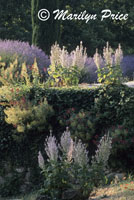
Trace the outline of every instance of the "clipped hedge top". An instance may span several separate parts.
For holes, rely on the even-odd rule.
[[[90,109],[94,102],[94,95],[97,93],[98,89],[84,88],[85,89],[78,87],[70,87],[64,88],[66,87],[62,88],[50,88],[44,89],[43,93],[47,100],[50,105],[53,105],[54,109],[55,109],[58,111],[73,107],[76,108],[86,109],[87,111],[87,108]]]

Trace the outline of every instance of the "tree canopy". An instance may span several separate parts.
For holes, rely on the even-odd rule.
[[[133,54],[134,52],[133,44],[134,32],[134,5],[133,0],[128,1],[124,0],[110,0],[112,1],[104,0],[65,0],[59,0],[59,5],[57,5],[56,1],[50,1],[25,0],[21,1],[17,0],[6,0],[8,1],[1,0],[0,13],[0,39],[11,39],[32,42],[32,31],[33,33],[33,43],[49,53],[50,49],[50,45],[57,40],[60,44],[65,46],[69,51],[73,50],[82,40],[84,45],[87,49],[88,55],[94,55],[96,47],[101,50],[108,40],[113,48],[117,47],[118,43],[121,43],[123,50],[125,54]],[[91,20],[87,23],[84,21],[73,20],[71,21],[61,21],[56,23],[51,17],[48,22],[44,22],[38,21],[35,25],[35,21],[31,15],[31,10],[36,16],[36,22],[37,20],[38,9],[47,8],[51,13],[53,9],[69,10],[69,13],[79,13],[85,10],[89,13],[95,14],[99,15],[97,20]],[[103,21],[100,20],[101,11],[105,9],[110,9],[112,12],[117,14],[119,12],[124,14],[127,13],[129,14],[128,20],[124,21],[115,20],[107,19]],[[35,34],[35,27],[38,28],[38,35]],[[36,1],[39,3],[37,5]]]

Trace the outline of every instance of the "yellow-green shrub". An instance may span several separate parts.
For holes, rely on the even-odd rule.
[[[3,62],[1,62],[1,57],[0,60],[0,82],[2,86],[8,86],[15,85],[26,84],[27,86],[31,86],[35,84],[40,84],[41,75],[40,75],[36,60],[36,58],[33,65],[31,66],[26,66],[26,63],[24,63],[21,65],[18,64],[18,60],[17,59],[12,63],[10,63],[9,67],[6,67],[5,63]]]
[[[14,106],[8,107],[4,110],[4,111],[6,115],[5,119],[8,124],[11,124],[16,127],[18,132],[24,132],[33,130],[37,130],[39,132],[50,128],[49,125],[48,120],[49,122],[50,118],[53,114],[53,110],[51,106],[49,105],[45,99],[37,105],[33,105],[29,102],[24,102],[25,100],[24,98],[23,103],[24,104],[19,105],[19,104]]]

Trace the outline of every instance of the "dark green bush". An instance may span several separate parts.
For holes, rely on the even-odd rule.
[[[70,109],[68,109],[64,115],[63,118],[61,116],[60,124],[65,127],[69,126],[70,130],[72,133],[72,137],[74,138],[76,137],[82,140],[83,142],[88,143],[92,138],[95,132],[95,121],[92,116],[92,114],[88,111],[81,110],[77,113],[74,113],[74,108]],[[70,115],[70,117],[67,121],[68,115]]]
[[[120,169],[129,171],[133,170],[134,158],[134,130],[130,129],[132,128],[127,129],[124,125],[119,125],[116,127],[112,127],[109,131],[110,134],[113,138],[112,146],[113,146],[111,153],[111,156],[109,162],[110,166],[115,169]]]

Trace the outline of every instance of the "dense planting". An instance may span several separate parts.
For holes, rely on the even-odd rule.
[[[133,126],[134,122],[133,118],[134,108],[134,89],[126,86],[122,84],[122,77],[120,63],[122,56],[122,52],[120,46],[113,54],[111,49],[108,45],[104,50],[104,54],[103,58],[96,52],[94,60],[98,66],[97,70],[98,80],[102,85],[97,88],[87,88],[83,89],[77,85],[86,74],[86,53],[81,44],[75,51],[70,54],[56,44],[52,47],[51,64],[48,68],[49,77],[46,83],[39,70],[36,59],[32,66],[28,66],[23,62],[21,66],[17,58],[7,66],[5,62],[1,58],[0,65],[0,86],[1,122],[0,147],[1,163],[9,161],[14,175],[7,181],[10,183],[14,182],[14,176],[18,178],[18,189],[23,181],[23,178],[27,177],[27,171],[30,171],[30,182],[38,185],[39,181],[43,185],[43,179],[40,175],[37,159],[38,153],[40,151],[46,162],[51,152],[48,153],[48,149],[44,152],[44,139],[55,141],[55,144],[51,145],[48,144],[47,148],[55,146],[56,142],[55,138],[60,141],[61,135],[67,126],[71,132],[70,140],[74,141],[74,148],[78,151],[82,148],[82,142],[87,150],[89,150],[88,155],[89,162],[86,164],[95,167],[93,174],[88,172],[88,170],[79,168],[75,168],[76,162],[66,163],[67,157],[60,161],[62,150],[60,149],[60,156],[56,163],[49,166],[50,162],[43,167],[45,180],[45,186],[43,192],[49,198],[59,197],[65,193],[56,192],[61,188],[66,191],[71,190],[77,190],[73,187],[71,188],[68,184],[74,184],[75,181],[80,183],[78,184],[81,195],[81,199],[87,197],[91,192],[88,187],[92,188],[97,185],[98,181],[96,179],[91,185],[91,179],[95,176],[94,173],[100,173],[101,168],[100,164],[94,165],[95,160],[91,159],[99,143],[101,137],[109,134],[112,139],[112,147],[109,163],[110,167],[114,169],[126,170],[130,170],[134,163],[133,155],[134,151],[133,144]],[[4,192],[5,195],[13,194],[14,187],[6,182],[0,188],[7,188],[7,192]],[[73,174],[75,170],[79,170],[84,174],[89,174],[88,179],[85,180],[84,177],[78,177]],[[16,167],[23,167],[23,172],[21,177],[16,171]],[[50,131],[53,131],[56,136],[47,138]],[[55,189],[54,184],[57,179],[60,182]],[[75,169],[69,175],[67,172],[70,168]],[[99,154],[97,150],[95,159],[99,160]],[[70,71],[65,71],[77,68],[74,74]],[[63,176],[59,177],[59,170],[61,171]],[[51,188],[52,193],[48,193],[48,188]],[[5,175],[6,169],[0,173]],[[100,183],[102,183],[102,177],[100,177]],[[66,175],[65,179],[63,180],[64,175]],[[50,178],[54,176],[54,180]],[[68,58],[71,61],[68,63]],[[61,68],[61,71],[56,70]],[[66,134],[70,133],[67,130]],[[79,159],[80,155],[76,157]],[[81,140],[81,142],[75,142]]]

